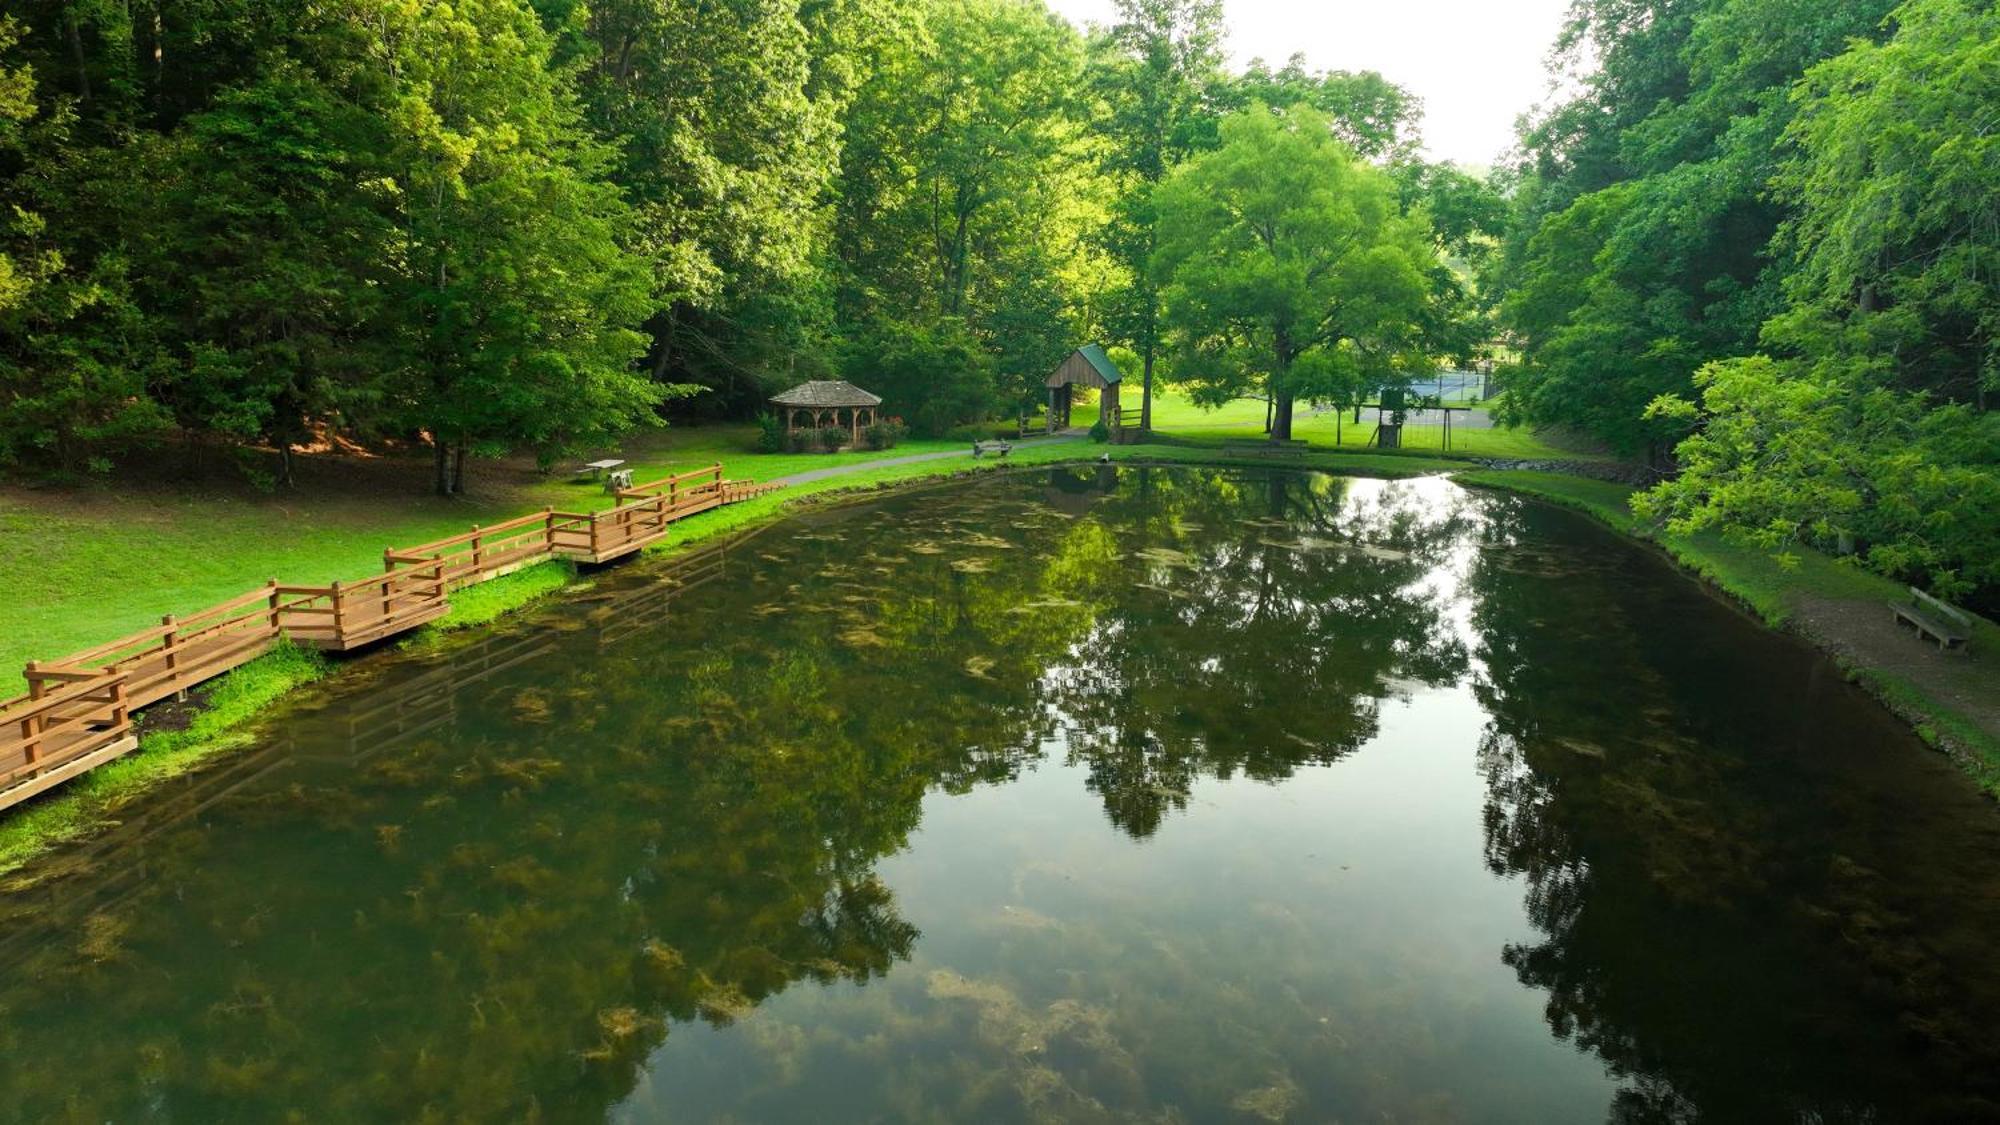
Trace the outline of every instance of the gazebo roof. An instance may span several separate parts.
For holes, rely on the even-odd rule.
[[[771,402],[776,405],[791,407],[830,408],[869,407],[879,406],[882,402],[881,398],[846,381],[828,380],[806,382],[772,397]]]

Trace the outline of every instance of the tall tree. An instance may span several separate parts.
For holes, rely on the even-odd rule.
[[[409,421],[431,435],[438,492],[459,491],[466,455],[529,444],[549,456],[653,419],[652,409],[667,392],[633,368],[645,341],[633,328],[650,307],[645,263],[618,242],[632,217],[615,190],[598,178],[608,154],[582,134],[575,100],[550,67],[550,37],[521,0],[468,0],[453,6],[409,6],[387,0],[353,0],[364,27],[377,28],[379,57],[393,81],[386,183],[402,228],[390,293],[402,377],[394,384]]]
[[[1305,105],[1278,112],[1256,105],[1221,122],[1221,147],[1176,171],[1160,189],[1160,248],[1154,264],[1164,289],[1168,321],[1184,343],[1176,373],[1195,385],[1196,397],[1219,402],[1261,389],[1273,402],[1273,438],[1289,440],[1296,400],[1354,400],[1362,389],[1404,379],[1421,367],[1421,323],[1429,295],[1427,272],[1437,258],[1425,222],[1403,214],[1392,178],[1364,162],[1334,136],[1329,117]]]
[[[1793,110],[1785,90],[1810,65],[1874,30],[1890,0],[1575,0],[1558,54],[1575,95],[1526,122],[1516,168],[1521,221],[1508,241],[1503,316],[1523,350],[1522,363],[1508,375],[1503,418],[1579,429],[1623,452],[1661,461],[1685,429],[1678,420],[1644,413],[1654,395],[1685,392],[1703,362],[1751,348],[1760,325],[1780,304],[1782,272],[1775,268],[1769,245],[1785,214],[1767,190],[1780,138]]]
[[[1105,135],[1104,162],[1118,192],[1103,238],[1126,278],[1107,298],[1107,315],[1112,337],[1139,355],[1141,372],[1141,430],[1151,430],[1154,374],[1163,344],[1159,289],[1149,265],[1158,241],[1154,191],[1167,174],[1196,152],[1212,147],[1218,89],[1223,82],[1222,15],[1220,0],[1117,0],[1118,20],[1093,44],[1092,79],[1104,108],[1099,128]]]
[[[835,220],[835,246],[842,270],[836,303],[842,332],[857,344],[848,362],[883,351],[871,339],[908,332],[925,340],[948,340],[965,333],[994,363],[985,395],[967,396],[954,375],[948,401],[967,405],[972,417],[1021,400],[1028,385],[1059,361],[1103,276],[1086,235],[1103,221],[1102,181],[1084,120],[1082,39],[1036,0],[926,0],[909,34],[884,46],[848,117]],[[890,409],[916,413],[921,401],[891,399]],[[1037,317],[1039,330],[1024,338],[1016,329]]]
[[[1694,395],[1661,397],[1651,411],[1699,430],[1680,445],[1681,475],[1642,498],[1647,511],[1683,531],[1714,528],[1783,554],[1803,545],[1858,553],[1872,568],[1959,595],[2000,590],[2000,413],[1989,409],[2000,384],[2000,288],[2000,146],[1991,129],[2000,94],[2000,10],[1964,0],[1914,0],[1895,10],[1892,39],[1880,44],[1864,41],[1812,68],[1792,93],[1798,113],[1787,134],[1795,148],[1775,179],[1780,197],[1797,208],[1781,240],[1797,265],[1785,288],[1791,304],[1763,327],[1764,354],[1720,360],[1701,369]]]

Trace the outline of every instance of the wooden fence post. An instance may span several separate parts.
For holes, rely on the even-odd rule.
[[[129,715],[125,700],[125,677],[122,673],[116,675],[111,684],[111,702],[113,706],[112,717],[115,728],[122,730],[129,726]]]
[[[339,579],[331,582],[330,591],[330,601],[332,613],[332,639],[337,643],[341,642],[344,638],[343,604],[342,599],[342,588]]]
[[[480,525],[475,523],[472,527],[473,534],[471,539],[472,571],[475,580],[484,572],[483,555],[483,539],[480,533]]]
[[[270,578],[266,584],[269,591],[268,602],[269,607],[268,616],[268,627],[274,637],[282,634],[281,622],[280,597],[277,578]]]
[[[178,660],[176,651],[177,643],[177,617],[172,614],[162,615],[161,624],[167,630],[163,636],[161,645],[169,680],[175,687],[175,697],[177,701],[184,701],[186,697],[185,688],[178,682]]]
[[[31,709],[29,714],[23,717],[20,723],[25,759],[28,764],[33,764],[40,756],[39,734],[43,728],[43,717],[40,711]],[[30,687],[30,698],[39,700],[44,692],[43,682],[34,675],[39,670],[40,662],[31,660],[26,663],[25,670]]]

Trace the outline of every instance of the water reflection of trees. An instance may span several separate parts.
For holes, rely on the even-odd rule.
[[[1344,479],[1277,473],[1237,476],[1138,471],[1096,511],[1117,536],[1118,553],[1106,578],[1088,587],[1098,598],[1085,634],[1051,662],[1041,681],[1046,700],[1066,722],[1069,757],[1084,764],[1112,822],[1134,836],[1151,835],[1168,812],[1185,806],[1192,786],[1202,776],[1282,780],[1304,764],[1329,764],[1375,736],[1381,698],[1399,681],[1444,684],[1462,674],[1466,654],[1444,617],[1441,595],[1424,582],[1461,528],[1453,517],[1426,519],[1409,501],[1380,505],[1355,501]]]
[[[874,870],[909,841],[927,793],[1007,780],[1060,746],[1125,832],[1148,835],[1203,776],[1274,778],[1344,755],[1376,732],[1379,700],[1402,682],[1457,678],[1468,657],[1443,618],[1451,593],[1430,577],[1457,534],[1459,514],[1336,481],[1281,473],[1093,473],[897,500],[886,516],[827,513],[730,549],[730,573],[678,601],[662,583],[609,577],[592,597],[465,646],[371,671],[365,685],[297,715],[291,747],[235,760],[270,771],[233,790],[225,768],[185,821],[150,825],[141,879],[125,878],[133,853],[100,849],[88,869],[13,904],[14,964],[0,979],[0,1041],[25,1058],[62,1043],[61,1065],[9,1067],[0,1091],[26,1117],[594,1117],[630,1093],[643,1061],[680,1022],[727,1022],[798,982],[868,981],[908,956],[918,935]]]
[[[1472,575],[1478,694],[1491,717],[1479,758],[1488,784],[1486,851],[1495,873],[1521,876],[1537,940],[1510,945],[1502,955],[1524,983],[1545,992],[1551,1031],[1600,1055],[1625,1082],[1611,1111],[1615,1120],[1875,1120],[1980,1118],[2000,1112],[2000,1059],[1989,1037],[2000,989],[1990,958],[1970,954],[2000,921],[1990,890],[1999,875],[1989,817],[1962,787],[1887,758],[1908,739],[1825,667],[1678,582],[1633,581],[1632,568],[1657,565],[1554,512],[1515,506],[1493,518]]]

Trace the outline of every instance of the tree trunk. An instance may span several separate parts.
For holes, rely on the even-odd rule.
[[[1155,359],[1152,348],[1148,347],[1143,358],[1142,389],[1142,401],[1140,415],[1140,428],[1143,433],[1150,433],[1152,426],[1151,410],[1154,367]]]
[[[1275,392],[1272,397],[1273,423],[1271,429],[1271,436],[1273,441],[1288,441],[1292,439],[1292,427],[1294,400],[1293,394],[1289,390]]]
[[[293,488],[295,484],[293,472],[293,460],[290,440],[282,440],[277,443],[280,461],[279,484],[288,489]]]
[[[464,470],[467,452],[465,440],[461,438],[456,444],[453,454],[451,477],[452,494],[462,494],[464,490]]]
[[[66,14],[65,22],[66,38],[77,74],[79,98],[81,104],[87,108],[92,100],[92,91],[89,77],[87,61],[80,35],[80,30],[76,15],[73,11]]]
[[[434,482],[436,494],[440,496],[451,496],[451,482],[449,468],[448,447],[441,435],[434,431],[432,437],[434,460]]]

